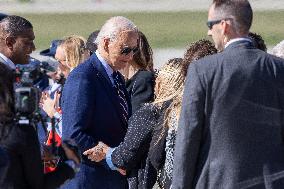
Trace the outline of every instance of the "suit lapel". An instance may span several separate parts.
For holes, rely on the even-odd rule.
[[[96,56],[95,54],[92,56],[93,60],[91,61],[93,65],[97,71],[96,76],[101,82],[106,91],[106,92],[114,106],[114,108],[118,114],[120,119],[123,124],[123,125],[127,126],[127,124],[122,117],[122,114],[120,106],[116,92],[105,70],[102,64]]]

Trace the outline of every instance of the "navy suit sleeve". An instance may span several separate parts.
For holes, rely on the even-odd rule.
[[[200,149],[200,145],[201,141],[204,119],[205,93],[199,76],[196,69],[196,63],[192,63],[189,68],[187,75],[184,92],[182,104],[182,109],[178,126],[176,143],[175,147],[174,166],[173,180],[172,185],[174,189],[189,188],[194,188],[193,184],[193,180],[196,172],[196,166]]]
[[[62,123],[62,136],[63,140],[67,139],[71,139],[75,141],[79,148],[82,153],[86,150],[96,145],[97,141],[93,137],[88,134],[90,129],[90,125],[92,125],[94,110],[93,112],[94,102],[94,95],[95,95],[93,87],[94,87],[94,81],[85,74],[87,73],[77,72],[71,72],[68,78],[64,87],[63,94],[62,113],[63,111],[62,118],[63,122]]]

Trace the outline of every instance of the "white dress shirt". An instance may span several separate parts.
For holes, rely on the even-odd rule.
[[[1,62],[13,70],[15,70],[16,66],[15,65],[11,60],[1,53],[0,52],[0,56],[4,61],[5,62]]]
[[[110,66],[103,58],[99,53],[98,50],[94,53],[96,53],[96,55],[102,64],[105,70],[106,71],[109,78],[113,85],[114,87],[114,81],[112,75],[114,71],[113,70]]]
[[[248,38],[236,38],[231,40],[225,44],[225,48],[226,48],[231,44],[238,41],[244,41],[253,42]]]

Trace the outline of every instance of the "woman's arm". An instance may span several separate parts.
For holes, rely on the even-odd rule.
[[[119,168],[126,169],[131,169],[137,166],[137,164],[141,162],[141,158],[143,158],[148,151],[152,135],[152,131],[157,122],[157,111],[155,106],[148,104],[146,104],[133,115],[129,120],[129,126],[125,137],[123,142],[116,148],[114,150],[111,155],[111,160],[114,165]]]

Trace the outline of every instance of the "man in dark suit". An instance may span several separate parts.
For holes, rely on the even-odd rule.
[[[63,90],[63,139],[70,138],[74,140],[78,145],[81,152],[91,148],[97,145],[98,141],[102,141],[112,147],[116,147],[122,142],[127,129],[127,120],[131,113],[130,98],[129,100],[122,76],[116,71],[125,67],[128,62],[132,60],[133,55],[137,48],[138,35],[136,27],[129,19],[122,17],[113,17],[106,22],[101,29],[96,40],[98,47],[97,51],[86,61],[73,70],[68,77]],[[65,188],[83,189],[100,188],[104,189],[127,188],[127,183],[126,178],[117,171],[113,171],[107,166],[106,162],[100,163],[91,162],[84,156],[80,169],[75,178],[65,185]]]
[[[184,94],[175,150],[174,173],[172,185],[174,189],[188,188],[211,189],[232,189],[251,188],[255,189],[270,188],[283,188],[284,184],[284,83],[284,64],[283,59],[277,58],[253,47],[252,43],[247,37],[252,21],[252,10],[248,0],[214,0],[208,15],[208,35],[212,37],[218,50],[223,51],[215,55],[204,58],[191,64],[188,71]]]

